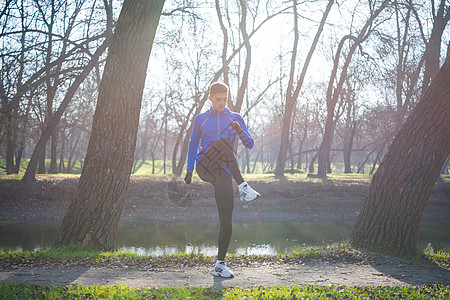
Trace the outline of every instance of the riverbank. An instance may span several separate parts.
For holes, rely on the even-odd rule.
[[[261,198],[249,203],[239,202],[236,188],[233,220],[237,222],[278,222],[282,220],[287,222],[304,221],[330,221],[351,222],[355,220],[361,208],[370,183],[370,177],[347,176],[328,180],[324,182],[318,179],[282,180],[268,179],[248,181],[252,186],[262,194]],[[154,179],[139,178],[131,180],[121,217],[122,220],[145,222],[179,222],[188,221],[199,222],[204,221],[208,222],[217,220],[217,214],[213,191],[211,185],[196,181],[190,185],[185,185],[181,179]],[[0,220],[24,220],[28,221],[39,220],[62,220],[76,189],[78,178],[40,180],[29,186],[23,185],[21,181],[16,179],[0,180]],[[445,221],[450,219],[450,183],[437,183],[423,213],[423,220]]]

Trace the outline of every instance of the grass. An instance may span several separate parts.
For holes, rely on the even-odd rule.
[[[424,249],[423,254],[427,259],[432,261],[438,265],[445,268],[450,269],[450,253],[444,251],[440,249],[434,250],[430,243],[428,244],[426,248]]]
[[[133,288],[119,285],[107,286],[43,286],[26,284],[0,283],[0,299],[7,299],[201,299],[244,299],[248,300],[255,299],[447,299],[450,295],[450,286],[440,285],[431,285],[415,287],[379,287],[317,286],[310,285],[300,286],[287,286],[219,289],[200,287],[176,288]]]
[[[320,286],[306,285],[308,286],[266,287],[259,287],[247,289],[241,288],[227,290],[224,294],[224,299],[306,299],[431,299],[448,299],[450,291],[450,286],[435,285],[419,287],[359,287],[337,286]]]
[[[109,286],[75,286],[71,285],[67,286],[44,286],[24,284],[2,283],[0,286],[0,298],[3,299],[222,299],[222,292],[210,289],[197,287],[193,288],[133,288],[119,285]]]
[[[446,252],[442,251],[439,251],[431,255],[427,255],[428,258],[437,264],[448,269],[450,269],[450,254]]]

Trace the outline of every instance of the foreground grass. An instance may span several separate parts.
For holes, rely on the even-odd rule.
[[[290,286],[243,288],[234,288],[218,289],[197,287],[193,288],[134,288],[122,286],[45,286],[8,283],[0,283],[0,299],[7,299],[248,299],[367,299],[450,299],[450,286],[440,285],[433,285],[417,287],[359,287],[337,286]]]

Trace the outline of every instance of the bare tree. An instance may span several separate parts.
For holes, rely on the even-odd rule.
[[[327,18],[333,4],[335,0],[329,0],[326,8],[306,58],[299,78],[294,88],[295,69],[299,36],[297,2],[298,1],[293,0],[294,24],[294,42],[291,59],[290,68],[289,80],[286,92],[286,102],[284,112],[283,125],[281,133],[281,138],[279,151],[275,173],[275,177],[283,177],[289,142],[289,135],[291,124],[292,113],[302,86],[312,56],[314,52],[320,36],[322,32]]]
[[[330,160],[330,151],[335,124],[335,108],[344,84],[347,79],[347,72],[354,53],[368,37],[371,33],[373,29],[372,25],[374,21],[387,6],[391,0],[384,0],[380,6],[373,11],[361,29],[357,37],[351,35],[347,35],[342,38],[336,51],[332,73],[329,82],[326,96],[327,110],[327,117],[325,125],[325,129],[322,142],[319,149],[318,158],[318,176],[322,177],[326,177]],[[353,43],[345,56],[345,60],[336,87],[333,86],[337,76],[339,61],[344,45],[347,41],[352,41]]]
[[[28,183],[35,181],[35,172],[38,160],[45,148],[46,143],[52,134],[58,124],[60,119],[68,105],[72,99],[77,90],[80,85],[85,79],[93,68],[97,65],[100,57],[106,49],[110,43],[110,38],[107,38],[103,43],[96,51],[89,62],[85,67],[82,72],[78,75],[72,84],[69,88],[61,104],[56,112],[52,116],[45,130],[42,134],[34,150],[29,163],[26,171],[23,178],[23,182]]]
[[[352,153],[354,141],[357,130],[357,126],[358,122],[356,118],[356,113],[357,105],[355,99],[355,93],[347,80],[347,88],[344,94],[346,106],[345,113],[345,123],[340,133],[341,138],[343,142],[343,151],[344,169],[344,173],[352,173],[351,155]]]
[[[89,10],[88,4],[92,3],[91,11],[93,15],[99,5],[89,1],[78,1],[71,3],[53,0],[48,2],[36,1],[9,1],[8,13],[2,20],[2,31],[0,35],[4,46],[1,57],[2,61],[2,103],[0,111],[0,126],[6,128],[7,136],[13,136],[15,131],[19,130],[11,120],[20,117],[21,113],[27,112],[40,114],[36,118],[42,123],[42,132],[48,125],[53,116],[53,108],[61,98],[58,89],[67,88],[71,81],[83,71],[85,60],[94,55],[90,52],[105,38],[106,32],[96,32],[100,26],[90,26],[89,14],[80,13],[81,9]],[[15,139],[8,138],[9,144],[6,156],[12,158],[14,151],[18,150]],[[52,143],[53,171],[56,164],[56,135]],[[37,106],[33,106],[31,110],[27,111],[26,107],[34,97]],[[82,35],[78,29],[82,25],[86,25]],[[36,100],[43,97],[46,99],[46,103]],[[8,159],[7,166],[11,165],[13,159]],[[33,117],[26,114],[26,118],[30,119]],[[112,22],[110,16],[106,18]],[[45,163],[41,160],[41,167]],[[88,3],[85,8],[83,3]],[[43,154],[39,158],[45,158]]]

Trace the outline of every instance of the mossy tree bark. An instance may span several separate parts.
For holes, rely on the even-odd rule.
[[[165,0],[125,0],[115,29],[104,70],[103,77],[100,85],[96,109],[94,116],[91,134],[83,169],[75,196],[64,218],[58,239],[54,246],[60,246],[72,244],[81,244],[85,249],[106,250],[113,249],[114,241],[129,181],[134,156],[142,96],[151,49]]]
[[[393,141],[388,151],[373,178],[361,212],[353,228],[352,237],[354,246],[387,252],[406,255],[414,255],[417,250],[418,230],[423,211],[443,164],[450,153],[450,61],[448,58]]]

